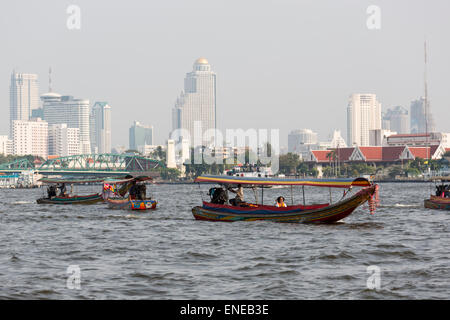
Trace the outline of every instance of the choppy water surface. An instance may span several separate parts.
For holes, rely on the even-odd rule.
[[[35,204],[35,199],[42,195],[42,190],[0,190],[0,299],[296,299],[450,299],[449,212],[423,209],[423,200],[431,192],[428,184],[407,184],[385,183],[380,186],[381,205],[374,215],[370,215],[367,208],[359,208],[341,223],[329,225],[284,224],[268,222],[243,222],[227,223],[194,221],[190,208],[201,203],[198,185],[161,185],[149,187],[153,195],[159,201],[158,210],[144,213],[110,210],[103,204],[88,206],[56,206]],[[68,276],[67,269],[70,265],[79,265],[81,272],[81,289],[68,289],[66,284]],[[373,290],[367,289],[368,266],[378,266],[381,271],[381,289]],[[307,188],[307,202],[327,202],[329,197],[328,189]],[[266,202],[272,202],[278,194],[284,195],[289,203],[291,195],[290,187],[264,191]],[[300,189],[294,190],[295,202],[302,202]],[[342,190],[333,193],[334,200],[341,196]],[[98,191],[90,186],[81,191]],[[247,198],[253,197],[253,192],[246,192]]]

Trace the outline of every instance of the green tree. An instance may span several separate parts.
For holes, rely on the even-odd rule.
[[[291,153],[287,153],[287,154],[279,156],[279,169],[280,173],[287,174],[287,175],[296,173],[296,170],[300,163],[299,156],[296,154]]]

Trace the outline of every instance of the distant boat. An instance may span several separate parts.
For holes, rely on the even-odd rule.
[[[61,179],[43,178],[43,179],[38,180],[44,184],[48,184],[47,191],[47,197],[43,197],[36,200],[38,204],[93,204],[104,201],[100,193],[91,194],[85,195],[78,195],[66,192],[66,184],[75,185],[91,183],[102,182],[104,179]],[[57,189],[60,189],[60,193],[61,194],[57,195]]]
[[[157,201],[147,197],[145,185],[142,183],[145,181],[152,180],[151,177],[144,176],[134,177],[122,179],[112,179],[104,181],[103,192],[103,197],[107,203],[110,209],[144,210],[156,209]],[[129,197],[124,197],[128,191]],[[119,190],[118,186],[121,186]],[[134,190],[132,189],[134,185]]]
[[[343,219],[349,215],[358,207],[368,201],[372,213],[375,207],[378,186],[365,178],[349,179],[314,179],[310,180],[304,179],[287,179],[273,178],[210,176],[200,176],[194,181],[200,183],[213,183],[218,184],[226,188],[239,185],[255,188],[259,187],[276,185],[295,186],[308,186],[338,188],[346,188],[349,190],[353,187],[362,187],[364,188],[352,196],[346,199],[333,204],[326,203],[311,205],[295,205],[284,207],[279,207],[272,205],[266,205],[255,203],[243,203],[237,206],[227,204],[223,199],[218,203],[214,203],[213,198],[211,202],[203,201],[203,205],[192,208],[192,212],[195,219],[199,220],[232,222],[233,221],[247,221],[266,220],[280,222],[323,223],[332,223]],[[265,188],[261,188],[262,193]],[[344,197],[348,193],[344,193]]]
[[[426,208],[433,209],[450,210],[450,177],[435,177],[431,180],[434,180],[436,189],[436,195],[430,195],[430,198],[424,200],[424,207]]]

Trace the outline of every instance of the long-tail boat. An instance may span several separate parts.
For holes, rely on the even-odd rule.
[[[278,207],[274,205],[267,205],[255,203],[243,203],[238,206],[225,203],[215,203],[204,201],[202,206],[196,206],[191,210],[196,220],[221,221],[244,221],[267,220],[279,222],[324,223],[332,223],[343,219],[352,213],[357,208],[369,200],[369,207],[372,214],[375,209],[376,203],[378,200],[378,185],[372,183],[368,180],[364,178],[350,179],[301,179],[279,178],[240,177],[218,176],[200,176],[193,182],[202,183],[209,183],[218,184],[225,187],[226,189],[240,185],[253,188],[261,187],[262,195],[263,200],[264,187],[275,186],[302,186],[303,190],[303,204],[298,204],[285,207]],[[304,186],[324,187],[333,188],[346,188],[343,198],[334,204],[328,203],[305,205],[304,190]],[[362,189],[351,196],[345,199],[345,195],[350,193],[353,187],[362,187]]]
[[[430,195],[430,198],[424,200],[424,207],[426,208],[433,209],[450,210],[450,177],[435,177],[432,179],[435,183],[436,191],[435,195]]]
[[[72,194],[72,192],[68,193],[66,191],[65,184],[75,185],[93,183],[98,183],[103,182],[103,179],[61,179],[43,178],[38,180],[44,184],[48,184],[47,191],[47,197],[43,197],[36,200],[38,204],[93,204],[104,201],[100,193],[95,193],[86,195],[82,195]],[[58,196],[57,194],[57,190],[59,187],[61,190]]]
[[[112,209],[144,210],[156,209],[157,201],[147,197],[145,193],[145,185],[142,183],[153,179],[150,177],[144,176],[134,177],[122,179],[110,179],[104,181],[103,190],[103,197],[108,204],[108,207]],[[136,194],[132,194],[132,190],[133,184],[142,190]],[[130,193],[126,198],[125,196],[127,192]],[[122,186],[119,189],[118,186]]]

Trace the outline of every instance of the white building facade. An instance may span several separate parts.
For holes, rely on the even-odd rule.
[[[109,106],[107,102],[96,102],[92,108],[90,116],[90,127],[91,149],[92,153],[111,153],[111,106]]]
[[[375,94],[352,94],[350,97],[347,109],[347,143],[351,146],[370,146],[370,130],[374,130],[381,129],[381,104],[378,102]]]
[[[1,135],[0,138],[0,155],[4,155],[5,156],[13,154],[13,143],[11,139],[6,135]]]
[[[48,157],[48,123],[38,118],[37,119],[28,121],[20,120],[13,120],[13,155],[32,155],[41,157],[45,159]]]
[[[43,110],[44,118],[48,123],[49,125],[56,124],[61,124],[65,123],[70,128],[79,128],[79,137],[81,149],[81,153],[86,154],[91,153],[90,140],[90,127],[89,104],[89,100],[81,99],[75,99],[71,96],[64,96],[54,93],[49,93],[41,96],[41,100],[43,101]]]
[[[13,72],[11,76],[10,89],[10,136],[12,137],[13,120],[19,120],[28,121],[30,118],[32,110],[39,108],[39,93],[38,76],[35,74],[29,74]]]
[[[79,137],[79,128],[70,128],[65,124],[55,124],[49,126],[48,135],[48,145],[49,143],[48,151],[49,155],[56,156],[68,156],[77,155],[81,153],[81,149]]]
[[[195,146],[201,144],[209,145],[215,141],[203,141],[203,133],[210,129],[216,129],[216,74],[211,71],[211,67],[208,61],[204,58],[198,58],[193,65],[193,71],[187,74],[184,83],[184,91],[180,94],[172,111],[173,130],[184,129],[186,133],[182,133],[174,137],[176,139],[182,138],[190,140],[190,146]],[[201,127],[201,132],[195,132],[195,123]]]

